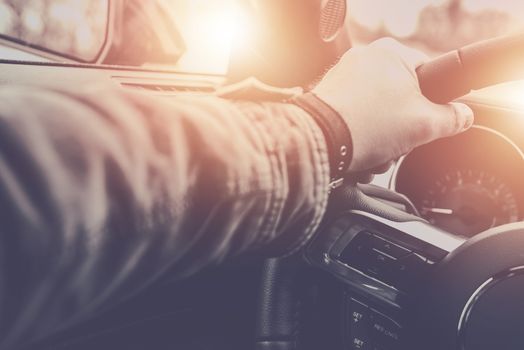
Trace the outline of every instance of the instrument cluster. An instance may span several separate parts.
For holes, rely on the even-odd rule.
[[[392,178],[391,187],[411,199],[421,215],[432,224],[451,233],[466,237],[471,237],[490,228],[522,220],[524,216],[524,154],[509,138],[497,131],[483,126],[476,126],[466,132],[453,138],[442,139],[416,149],[399,161]]]

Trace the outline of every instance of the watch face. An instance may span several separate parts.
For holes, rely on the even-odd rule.
[[[343,27],[345,22],[346,14],[346,0],[322,0],[321,5],[321,9],[319,27],[319,32],[321,37],[323,41],[328,42],[335,40],[338,34]]]

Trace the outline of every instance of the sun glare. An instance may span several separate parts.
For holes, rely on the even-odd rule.
[[[519,81],[514,81],[496,85],[472,92],[476,99],[490,103],[495,103],[506,106],[509,106],[513,109],[524,110],[524,80]]]
[[[249,35],[249,24],[241,9],[234,0],[209,1],[197,1],[197,5],[192,6],[187,16],[184,16],[184,23],[180,26],[187,46],[187,52],[177,64],[185,70],[196,71],[203,71],[213,73],[222,74],[226,73],[233,43],[237,44],[246,40]]]
[[[499,98],[506,98],[508,102],[514,107],[521,109],[524,109],[524,81],[517,81],[511,83],[505,84],[498,87],[499,88],[498,93],[499,91]]]

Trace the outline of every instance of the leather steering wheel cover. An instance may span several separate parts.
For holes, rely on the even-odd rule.
[[[300,309],[301,271],[302,263],[299,255],[294,255],[284,258],[275,258],[266,260],[263,267],[262,275],[261,292],[257,312],[257,321],[255,334],[257,350],[288,350],[297,349],[298,340],[300,325]]]
[[[439,264],[426,291],[419,300],[411,326],[419,336],[416,340],[416,346],[422,346],[426,349],[437,350],[459,349],[459,334],[458,330],[461,316],[464,309],[468,302],[478,289],[489,279],[515,267],[524,265],[524,223],[514,223],[489,230],[471,239],[449,255]]]

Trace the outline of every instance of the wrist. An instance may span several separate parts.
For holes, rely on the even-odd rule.
[[[353,156],[353,148],[351,134],[346,122],[338,112],[312,92],[296,96],[292,100],[292,102],[303,109],[311,115],[323,133],[325,138],[329,154],[331,182],[329,187],[333,189],[341,185],[345,174],[347,173]]]

